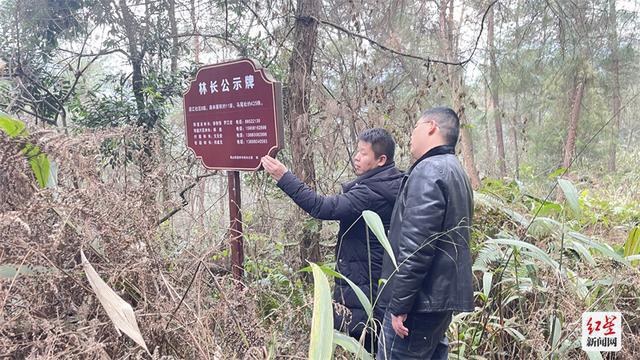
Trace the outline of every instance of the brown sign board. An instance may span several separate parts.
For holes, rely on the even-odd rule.
[[[284,146],[282,116],[282,86],[253,60],[244,58],[238,60],[204,66],[200,68],[183,97],[187,145],[208,169],[229,170],[243,170],[254,171],[260,168],[260,158],[268,154],[273,156]]]

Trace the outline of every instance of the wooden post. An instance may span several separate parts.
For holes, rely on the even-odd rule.
[[[243,278],[244,271],[243,264],[244,259],[243,248],[243,236],[241,206],[241,197],[240,178],[239,171],[228,171],[229,212],[230,214],[230,240],[231,250],[232,272],[235,279],[240,280]]]

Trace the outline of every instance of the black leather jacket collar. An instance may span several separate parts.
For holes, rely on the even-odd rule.
[[[422,156],[413,164],[408,172],[409,173],[423,160],[433,156],[445,154],[455,154],[455,146],[453,145],[441,145],[435,147],[431,149]]]

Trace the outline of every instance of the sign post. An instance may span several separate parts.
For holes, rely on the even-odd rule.
[[[239,171],[228,171],[228,184],[229,202],[230,224],[230,240],[232,264],[232,272],[235,278],[239,279],[243,277],[243,264],[244,260],[243,247],[242,215],[240,211],[241,207],[240,175]]]
[[[282,103],[282,91],[281,84],[273,79],[267,72],[251,59],[241,59],[233,61],[205,66],[200,68],[183,97],[187,145],[202,162],[203,166],[208,169],[228,171],[228,181],[230,224],[230,238],[232,269],[234,276],[239,279],[243,276],[243,240],[241,206],[240,171],[255,171],[261,169],[260,158],[265,155],[275,156],[278,150],[283,147]]]

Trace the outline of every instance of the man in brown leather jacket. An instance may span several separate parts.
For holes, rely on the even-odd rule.
[[[415,124],[411,139],[411,154],[416,161],[405,175],[391,218],[389,237],[397,262],[397,269],[388,255],[384,257],[381,278],[388,279],[381,291],[379,304],[386,308],[377,354],[377,359],[446,359],[448,347],[445,334],[454,312],[466,312],[474,310],[472,279],[472,264],[469,246],[473,206],[473,195],[468,178],[454,153],[459,131],[459,119],[455,112],[448,108],[434,108],[423,113]]]

